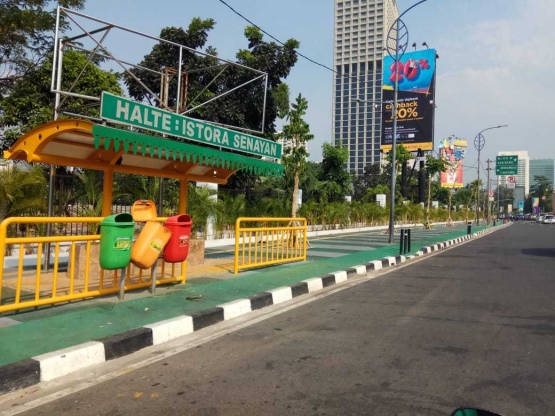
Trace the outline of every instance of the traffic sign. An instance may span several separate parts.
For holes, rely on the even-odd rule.
[[[496,156],[496,175],[514,175],[518,174],[518,155],[511,155],[509,156]]]
[[[495,194],[494,191],[490,191],[489,193],[489,197],[494,197]]]
[[[510,176],[506,176],[506,187],[509,189],[515,189],[516,185],[516,177],[514,176],[508,175]]]

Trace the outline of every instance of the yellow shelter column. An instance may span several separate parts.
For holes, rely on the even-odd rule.
[[[180,191],[179,198],[178,213],[181,214],[185,213],[187,209],[187,205],[188,185],[188,180],[187,178],[184,178],[180,179]]]
[[[102,203],[102,207],[101,216],[107,216],[111,214],[113,193],[113,185],[114,171],[110,169],[110,170],[104,170],[103,186]]]

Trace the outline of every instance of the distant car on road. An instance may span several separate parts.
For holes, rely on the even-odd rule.
[[[545,214],[542,214],[538,215],[538,216],[536,220],[537,223],[542,223],[545,216]]]
[[[553,215],[545,215],[544,220],[543,218],[542,224],[555,224],[555,216]]]

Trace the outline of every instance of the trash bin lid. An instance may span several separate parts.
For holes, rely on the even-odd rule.
[[[191,223],[191,218],[189,215],[185,214],[181,214],[179,215],[168,217],[164,224],[172,224],[187,225]]]
[[[145,222],[150,220],[154,220],[157,217],[156,206],[155,202],[150,200],[137,200],[133,205],[131,209],[131,214],[133,218],[136,222]]]
[[[116,214],[105,217],[101,222],[101,225],[111,224],[120,225],[127,225],[134,224],[133,218],[130,214],[126,213],[119,213],[121,214]]]

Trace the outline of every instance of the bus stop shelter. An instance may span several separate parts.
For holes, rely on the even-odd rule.
[[[195,181],[219,184],[225,184],[233,173],[243,169],[253,173],[265,176],[281,175],[284,169],[281,164],[215,148],[200,146],[143,133],[132,132],[127,128],[116,128],[77,119],[60,119],[39,126],[23,135],[9,150],[4,152],[4,158],[12,160],[23,160],[29,162],[96,170],[104,172],[102,203],[102,217],[111,214],[114,172],[176,179],[180,181],[180,194],[178,212],[185,213],[187,205],[187,181]]]

